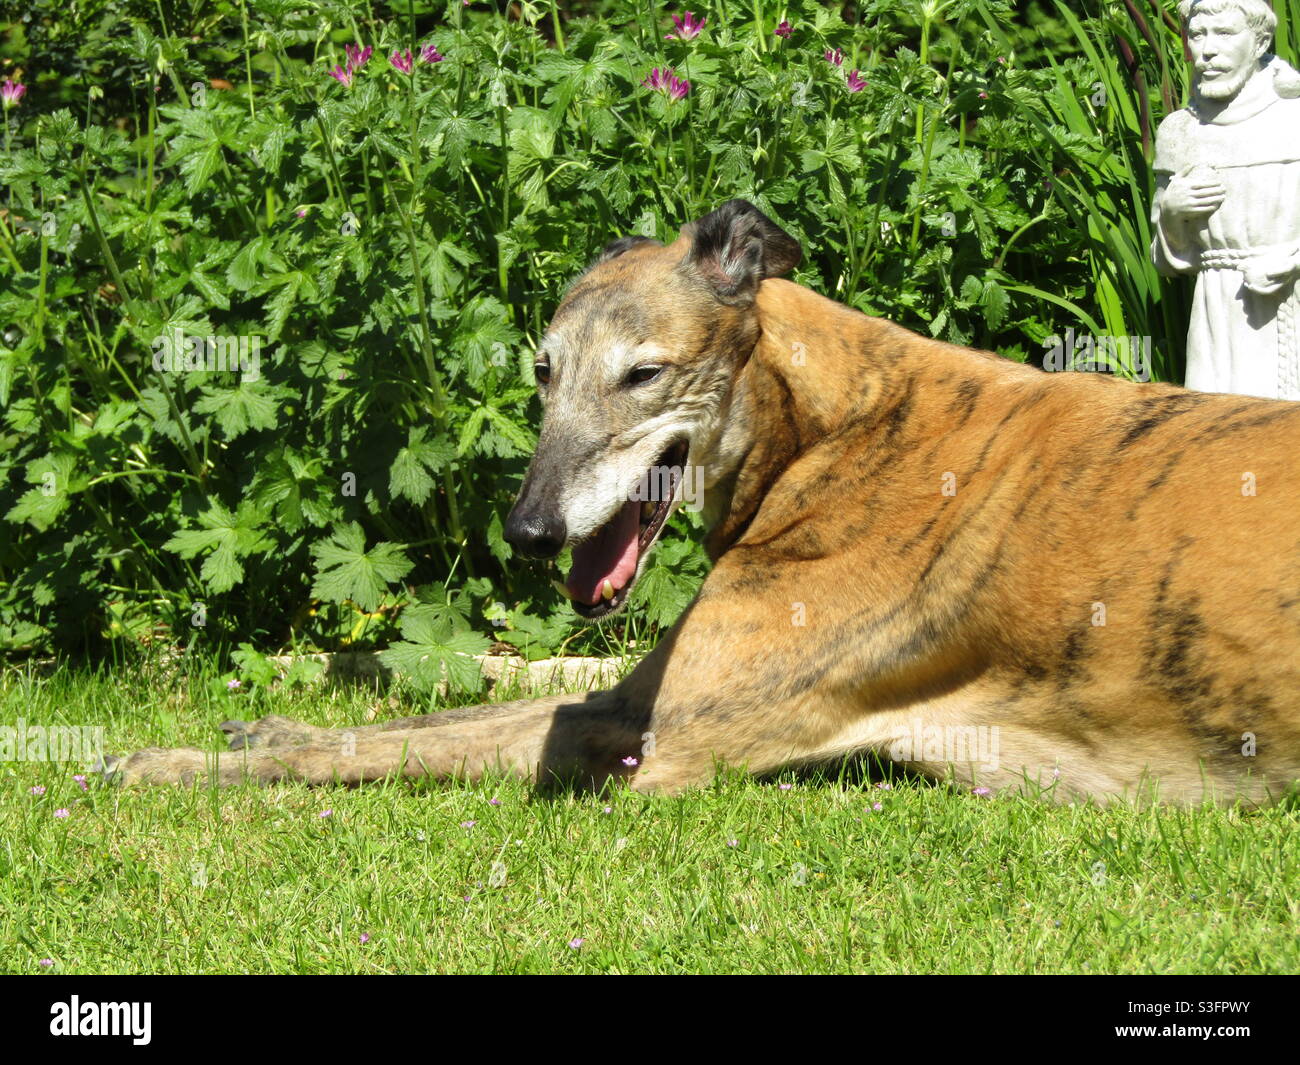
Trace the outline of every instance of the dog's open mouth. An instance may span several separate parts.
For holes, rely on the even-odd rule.
[[[649,488],[643,498],[628,499],[609,521],[589,538],[573,548],[572,565],[565,586],[576,613],[587,619],[599,619],[616,611],[623,605],[635,582],[640,563],[657,538],[671,512],[677,488],[685,472],[688,444],[682,441],[669,447],[650,470],[643,484]]]

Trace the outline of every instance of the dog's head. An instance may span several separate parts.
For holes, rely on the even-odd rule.
[[[610,243],[566,293],[539,348],[534,370],[544,412],[538,446],[505,529],[505,540],[525,555],[549,559],[570,545],[575,550],[566,588],[577,612],[595,620],[622,608],[674,506],[711,486],[740,457],[723,454],[722,440],[735,377],[756,345],[760,331],[754,304],[761,281],[789,273],[800,260],[800,244],[748,202],[734,199],[685,228],[670,246],[644,237],[625,237]]]

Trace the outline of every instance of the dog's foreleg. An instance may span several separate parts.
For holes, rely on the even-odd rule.
[[[317,744],[350,744],[361,738],[387,732],[448,726],[472,719],[482,721],[490,717],[506,716],[527,709],[539,700],[533,699],[521,699],[503,703],[469,706],[428,714],[385,720],[371,725],[339,727],[334,728],[315,726],[278,715],[269,715],[256,721],[228,720],[219,725],[232,750]],[[573,701],[580,701],[585,695],[579,694],[566,697]]]
[[[614,690],[583,695],[566,695],[447,712],[416,720],[416,727],[398,728],[375,726],[350,730],[320,730],[307,742],[245,747],[219,754],[195,749],[146,749],[104,766],[105,775],[123,783],[211,783],[223,786],[241,783],[298,780],[310,783],[362,783],[392,776],[476,779],[485,771],[499,771],[540,783],[559,781],[598,786],[632,771],[624,760],[636,754],[649,711],[632,705]]]

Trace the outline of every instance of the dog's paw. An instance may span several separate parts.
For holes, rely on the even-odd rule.
[[[87,771],[87,775],[98,778],[101,783],[109,785],[120,783],[120,778],[117,772],[122,763],[123,759],[113,755],[101,754],[95,762]]]
[[[219,727],[225,735],[230,749],[237,750],[300,745],[319,741],[321,733],[325,731],[278,715],[269,715],[255,722],[248,722],[240,720],[229,720],[221,723]]]

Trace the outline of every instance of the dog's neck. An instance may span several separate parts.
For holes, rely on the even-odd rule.
[[[761,285],[756,306],[762,335],[739,371],[710,462],[714,475],[706,481],[704,519],[709,530],[705,547],[715,560],[742,536],[774,484],[807,451],[849,429],[866,434],[898,432],[915,420],[915,389],[922,374],[943,373],[949,359],[960,360],[963,371],[995,370],[998,361],[944,346],[918,345],[916,335],[883,319],[870,317],[785,280],[769,279]]]

